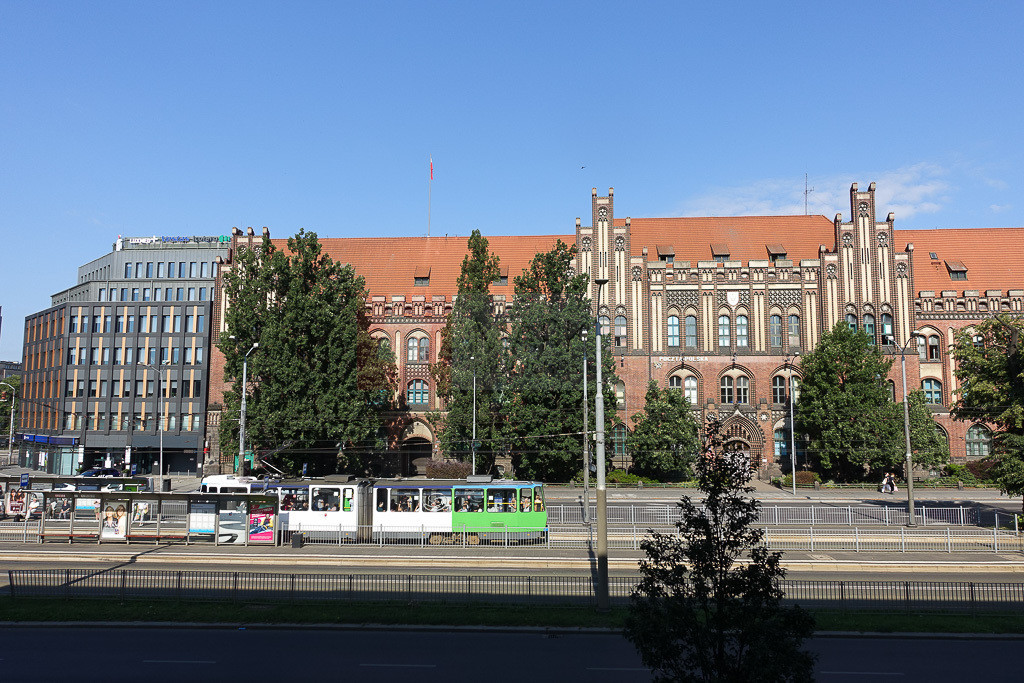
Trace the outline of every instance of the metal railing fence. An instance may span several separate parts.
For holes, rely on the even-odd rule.
[[[798,506],[762,505],[757,523],[766,526],[799,525],[893,526],[906,525],[908,521],[907,508],[903,506],[848,505],[844,506]],[[672,525],[680,519],[679,508],[675,505],[608,505],[607,516],[609,524],[646,525]],[[959,506],[953,507],[932,507],[918,506],[915,510],[915,521],[922,526],[934,525],[977,526],[982,522],[977,508]],[[584,523],[583,505],[548,505],[548,523],[554,525]],[[596,519],[596,505],[590,505],[590,520]],[[1011,516],[1003,514],[1004,522],[1013,523]]]
[[[8,570],[10,596],[14,598],[40,597],[66,599],[86,599],[209,601],[289,602],[310,601],[414,601],[448,603],[530,604],[595,606],[593,580],[589,574],[573,576],[503,575],[323,574],[141,570],[67,569]],[[1024,583],[888,581],[803,581],[785,580],[781,582],[786,603],[827,610],[963,612],[1024,612]],[[638,581],[636,577],[610,577],[609,592],[614,604],[625,605]]]

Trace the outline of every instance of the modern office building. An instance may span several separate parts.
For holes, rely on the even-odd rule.
[[[955,362],[948,350],[957,332],[997,312],[1024,313],[1024,228],[897,230],[893,213],[877,220],[874,182],[865,190],[850,186],[850,217],[783,216],[616,218],[613,190],[603,197],[592,189],[589,226],[577,218],[574,234],[543,236],[485,236],[501,260],[502,276],[491,288],[496,307],[512,302],[514,279],[536,253],[549,250],[558,238],[578,248],[574,269],[590,274],[590,296],[605,333],[610,335],[620,383],[614,387],[619,406],[608,455],[616,466],[628,466],[627,431],[631,416],[642,409],[648,380],[683,391],[702,420],[715,415],[723,419],[728,440],[746,452],[764,477],[790,464],[788,398],[800,381],[799,361],[839,320],[864,333],[887,353],[897,358],[887,382],[894,401],[904,399],[898,353],[907,353],[907,391],[922,390],[955,461],[988,454],[992,436],[987,424],[952,421],[949,410],[957,386]],[[406,473],[417,471],[413,463],[425,457],[442,458],[427,412],[442,409],[428,367],[435,360],[467,246],[466,237],[321,238],[324,251],[337,261],[352,264],[367,282],[372,334],[389,339],[397,354],[401,390],[406,394],[409,412],[395,418],[392,438]],[[251,231],[233,233],[232,249],[246,248],[263,237]],[[222,360],[214,353],[211,396],[222,395]],[[210,468],[232,468],[232,454],[220,456],[211,435]],[[220,401],[211,397],[210,431],[217,430]],[[804,465],[799,428],[796,424],[797,463]],[[214,337],[222,331],[224,321],[216,309]],[[273,239],[277,248],[286,248],[286,239]],[[231,268],[230,254],[222,269]]]
[[[195,472],[205,445],[205,422],[209,359],[209,324],[219,257],[226,255],[228,236],[154,236],[117,239],[111,252],[80,267],[76,284],[54,295],[48,308],[26,317],[22,368],[23,386],[20,418],[17,426],[18,460],[22,465],[66,475],[93,466],[114,466],[141,474],[156,473],[162,449],[165,473]]]

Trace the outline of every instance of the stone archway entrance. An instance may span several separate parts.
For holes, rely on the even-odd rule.
[[[744,416],[736,414],[726,419],[723,424],[724,445],[727,449],[743,453],[747,459],[751,468],[760,472],[763,465],[764,436],[756,424]]]
[[[432,460],[432,445],[427,439],[420,437],[414,437],[404,441],[400,447],[400,464],[402,476],[426,476],[427,464]]]

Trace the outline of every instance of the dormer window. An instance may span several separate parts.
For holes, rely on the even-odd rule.
[[[939,260],[936,252],[929,252],[929,256],[931,260],[935,261]]]
[[[670,264],[674,262],[674,247],[671,245],[657,245],[657,249],[659,260]]]
[[[786,259],[787,253],[785,246],[777,243],[775,244],[768,244],[766,247],[771,263],[774,264],[781,259]]]
[[[418,266],[414,273],[414,286],[429,286],[430,282],[430,276],[431,266]]]
[[[723,263],[730,258],[730,249],[728,244],[722,243],[715,243],[711,245],[712,256],[714,260],[719,263]]]
[[[967,280],[967,267],[960,261],[945,261],[945,265],[949,274],[951,280]]]
[[[500,266],[499,275],[492,283],[497,286],[508,286],[508,266]]]

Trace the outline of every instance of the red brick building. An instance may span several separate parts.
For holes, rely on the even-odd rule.
[[[729,439],[740,443],[764,476],[789,463],[788,377],[799,379],[799,355],[813,348],[823,332],[841,320],[864,331],[890,354],[907,346],[907,388],[924,390],[956,460],[986,454],[992,437],[985,426],[952,422],[947,412],[955,387],[955,370],[948,350],[955,332],[997,311],[1021,312],[1024,304],[1024,228],[924,230],[895,230],[893,213],[878,221],[874,182],[865,190],[850,188],[850,219],[803,216],[663,218],[615,218],[614,191],[603,197],[592,191],[590,225],[576,219],[575,234],[540,236],[486,236],[501,261],[502,280],[491,288],[497,307],[512,299],[514,279],[537,253],[549,250],[558,238],[577,247],[576,268],[609,283],[600,289],[590,285],[596,312],[612,339],[621,385],[615,388],[620,406],[610,448],[614,465],[628,465],[624,444],[629,417],[642,409],[647,381],[683,390],[703,417],[721,415]],[[338,262],[351,263],[367,282],[373,334],[387,337],[396,351],[402,389],[414,409],[397,417],[392,438],[408,472],[415,457],[441,457],[425,413],[438,405],[428,367],[435,358],[446,316],[450,313],[467,237],[321,238],[324,250]],[[220,464],[216,434],[223,388],[222,363],[213,351],[208,421],[209,464]],[[250,229],[246,235],[235,229],[231,253],[261,238]],[[903,400],[898,361],[888,379],[895,400]],[[223,297],[216,297],[213,348],[223,324]],[[925,335],[920,344],[909,341],[914,330]],[[219,274],[231,268],[230,253]],[[798,443],[797,464],[804,464]]]

